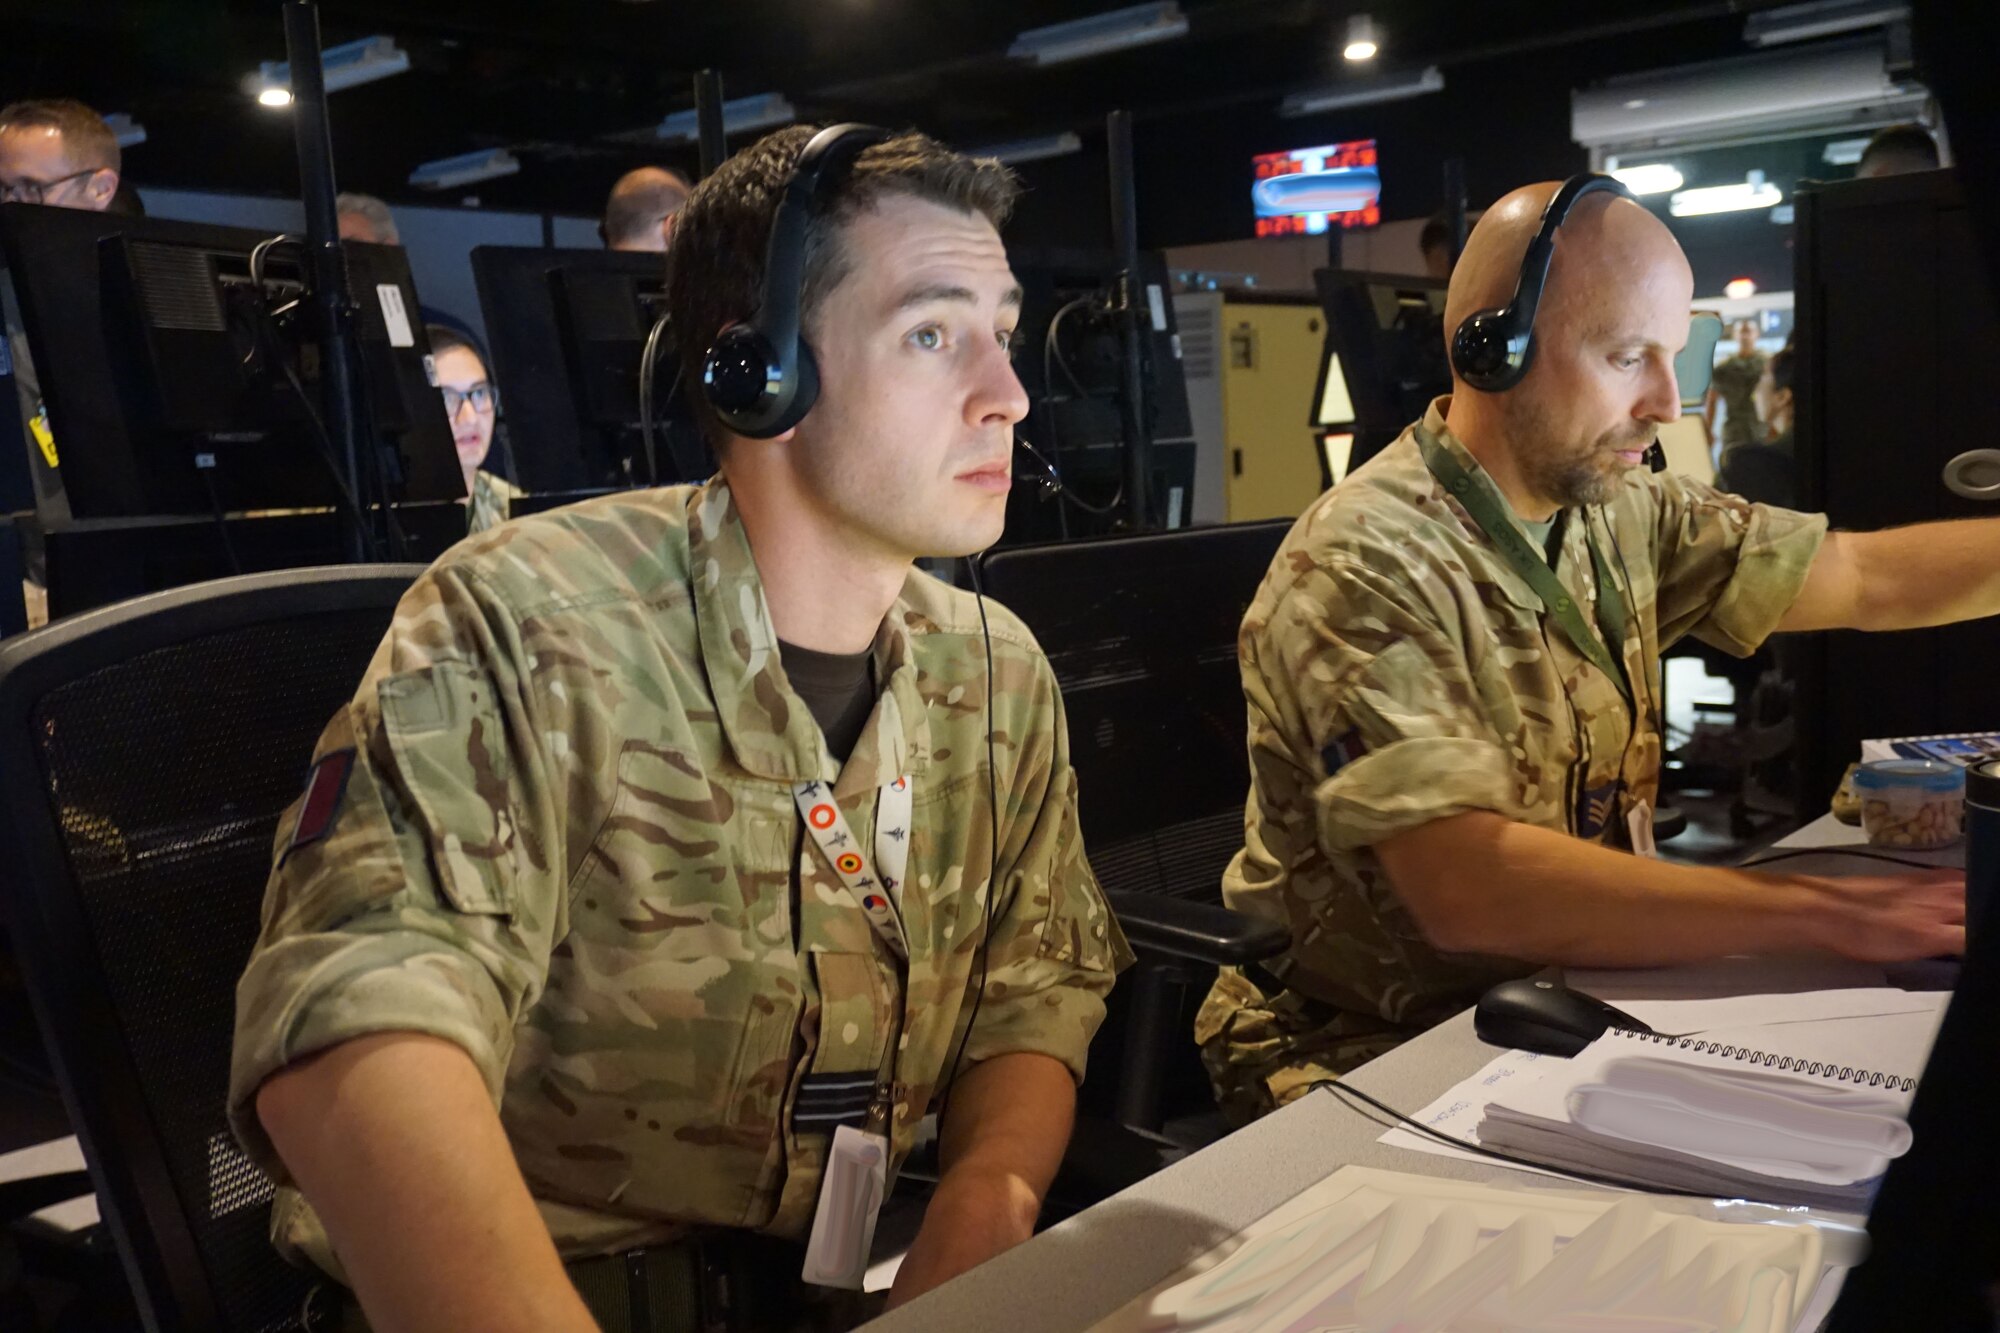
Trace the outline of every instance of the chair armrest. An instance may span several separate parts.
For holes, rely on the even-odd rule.
[[[1151,955],[1182,959],[1217,966],[1242,966],[1278,956],[1290,946],[1290,932],[1281,924],[1239,913],[1221,906],[1147,894],[1113,891],[1105,895],[1135,951],[1142,956]]]

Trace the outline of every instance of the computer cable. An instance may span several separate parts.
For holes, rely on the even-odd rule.
[[[1689,1192],[1609,1175],[1595,1173],[1515,1155],[1486,1147],[1475,1141],[1444,1133],[1407,1115],[1366,1093],[1333,1079],[1320,1079],[1309,1085],[1308,1092],[1323,1089],[1337,1094],[1349,1108],[1363,1114],[1357,1102],[1390,1119],[1393,1127],[1405,1128],[1444,1145],[1513,1166],[1544,1173],[1554,1172],[1563,1177],[1612,1188],[1656,1195],[1685,1197]],[[1749,1200],[1781,1207],[1792,1206],[1769,1200]],[[1369,1116],[1377,1125],[1384,1122]]]

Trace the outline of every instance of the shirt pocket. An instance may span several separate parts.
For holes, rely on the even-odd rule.
[[[466,664],[441,663],[424,670],[386,678],[378,687],[379,708],[401,785],[425,833],[441,891],[454,908],[466,914],[510,916],[514,909],[515,859],[520,845],[508,744],[495,686],[485,672]]]

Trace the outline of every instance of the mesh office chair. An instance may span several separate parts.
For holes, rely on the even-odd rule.
[[[1001,551],[981,562],[985,590],[1023,619],[1040,641],[1062,690],[1079,790],[1079,815],[1091,864],[1141,961],[1113,993],[1113,1012],[1098,1043],[1120,1061],[1108,1109],[1086,1087],[1086,1107],[1143,1136],[1156,1136],[1169,1111],[1211,1105],[1192,1036],[1190,1005],[1220,965],[1250,965],[1274,956],[1290,945],[1286,927],[1222,908],[1221,874],[1242,843],[1249,776],[1236,642],[1241,619],[1291,522],[1278,520]],[[1177,1154],[1156,1137],[1160,1161]]]
[[[8,866],[4,902],[12,937],[103,1215],[148,1328],[269,1332],[297,1328],[313,1277],[282,1262],[266,1239],[272,1184],[236,1147],[224,1118],[236,982],[257,933],[277,816],[299,793],[313,745],[329,717],[351,694],[419,565],[297,570],[225,580],[119,603],[0,645],[0,865]]]

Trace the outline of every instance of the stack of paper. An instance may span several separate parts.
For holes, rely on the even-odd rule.
[[[1764,1072],[1735,1058],[1677,1046],[1658,1046],[1608,1034],[1574,1058],[1563,1075],[1507,1088],[1487,1104],[1476,1133],[1483,1146],[1564,1167],[1682,1193],[1741,1196],[1860,1212],[1888,1162],[1911,1146],[1906,1116],[1910,1093],[1809,1076]]]

